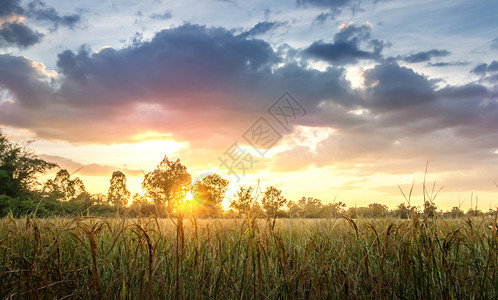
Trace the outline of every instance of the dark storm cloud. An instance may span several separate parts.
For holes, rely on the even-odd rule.
[[[2,47],[17,46],[15,47],[25,48],[33,45],[40,42],[43,36],[43,34],[33,30],[28,26],[23,23],[19,22],[11,22],[13,23],[5,22],[0,27],[0,48]]]
[[[470,73],[474,73],[474,74],[483,76],[487,74],[487,73],[491,73],[498,72],[498,61],[493,61],[489,64],[483,63],[478,65],[471,70],[470,69]]]
[[[21,14],[23,10],[20,6],[20,0],[3,0],[1,1],[0,2],[0,18],[13,15],[14,14]]]
[[[354,122],[330,124],[337,131],[318,144],[316,152],[307,151],[304,155],[306,160],[292,160],[288,157],[296,157],[296,152],[303,153],[299,146],[276,156],[275,161],[281,163],[286,160],[286,169],[301,169],[313,164],[319,167],[334,165],[335,170],[357,170],[367,176],[381,172],[392,173],[408,173],[416,171],[402,162],[424,162],[428,160],[436,160],[440,165],[437,171],[465,168],[481,163],[495,165],[498,159],[494,152],[498,147],[498,112],[497,91],[476,83],[459,86],[449,86],[439,89],[433,80],[408,68],[392,63],[383,63],[364,72],[366,88],[362,97],[364,102],[356,107],[366,110],[359,114],[350,114],[348,109],[339,110],[345,106],[335,106],[328,114],[330,119],[348,116]],[[387,157],[394,158],[385,169],[378,167],[384,165]],[[366,164],[370,166],[357,167],[358,164]],[[338,115],[331,115],[333,110]]]
[[[172,12],[169,10],[165,11],[167,12],[161,13],[155,13],[150,16],[153,19],[167,20],[172,18]]]
[[[44,110],[21,116],[25,111],[21,108],[25,103],[42,101],[35,95],[22,95],[22,85],[6,87],[16,95],[16,102],[5,106],[0,112],[0,118],[6,124],[31,127],[33,123],[42,123],[49,119],[53,120],[52,126],[37,130],[40,136],[72,140],[91,141],[126,138],[143,130],[154,130],[172,132],[182,140],[204,139],[217,131],[227,139],[231,139],[244,130],[285,90],[291,91],[310,112],[319,112],[318,102],[334,100],[342,106],[349,107],[359,102],[344,75],[344,69],[330,68],[323,72],[305,68],[291,62],[275,68],[282,60],[269,44],[261,40],[242,38],[223,28],[210,28],[188,24],[173,29],[160,31],[149,41],[136,40],[131,46],[120,49],[106,48],[94,52],[84,47],[75,52],[68,50],[59,54],[57,65],[60,76],[53,87],[47,83],[49,78],[34,78],[36,82],[52,91]],[[331,121],[326,113],[320,113],[317,118],[306,120],[307,124],[341,124],[352,123],[349,118],[335,118]],[[27,69],[25,78],[33,78],[37,72]],[[226,144],[217,141],[215,147]],[[58,113],[56,119],[50,116]],[[131,121],[135,126],[129,127]]]
[[[366,98],[365,106],[374,109],[380,109],[381,111],[390,110],[395,110],[414,105],[435,100],[434,93],[435,84],[426,77],[415,72],[410,68],[402,67],[395,63],[385,63],[363,72],[364,82],[367,87],[366,91],[368,95]]]
[[[303,168],[312,164],[319,166],[335,165],[339,168],[354,168],[354,164],[382,164],[386,157],[395,157],[401,160],[449,159],[465,165],[476,159],[493,162],[498,143],[498,90],[477,83],[440,88],[441,82],[392,62],[381,62],[363,72],[364,87],[354,90],[345,76],[345,68],[331,67],[319,72],[300,61],[299,50],[286,46],[276,51],[264,40],[242,37],[227,29],[187,24],[173,29],[160,31],[149,41],[137,39],[130,45],[121,49],[107,48],[96,51],[83,47],[76,51],[67,50],[59,54],[57,63],[59,75],[54,81],[28,58],[0,55],[0,86],[14,96],[14,102],[0,101],[0,125],[31,129],[40,137],[76,142],[109,143],[130,141],[133,135],[148,131],[171,133],[176,141],[188,141],[193,149],[209,149],[211,161],[235,141],[258,118],[264,115],[267,109],[283,91],[289,90],[309,113],[294,124],[334,129],[334,133],[318,144],[316,153],[302,148],[291,149],[280,157],[287,170]],[[334,37],[333,44],[348,43],[357,47],[372,42],[369,26],[345,26]],[[406,164],[395,164],[391,172],[407,172]],[[479,72],[491,72],[496,67],[493,61]],[[294,161],[290,158],[304,151],[307,157]],[[365,166],[362,171],[369,174],[376,171]],[[340,62],[361,59],[341,57]]]
[[[57,65],[65,78],[60,92],[71,94],[83,86],[93,86],[101,88],[105,91],[128,89],[131,94],[138,95],[147,94],[151,87],[158,90],[181,92],[185,90],[197,89],[230,88],[229,83],[245,72],[265,72],[278,58],[269,45],[261,40],[248,40],[244,38],[235,36],[227,30],[220,28],[207,28],[202,26],[188,24],[171,30],[165,30],[158,32],[152,40],[147,42],[140,42],[130,47],[119,50],[110,48],[103,49],[96,53],[91,54],[88,49],[80,49],[77,54],[68,50],[58,55]],[[88,98],[85,94],[76,98]]]
[[[49,22],[55,31],[59,26],[64,26],[72,28],[82,20],[79,14],[65,15],[60,15],[54,8],[46,6],[44,2],[38,0],[29,2],[27,7],[21,7],[20,1],[12,0],[5,0],[0,3],[0,18],[15,17],[13,18],[26,17],[38,21],[42,21]],[[0,47],[28,47],[38,43],[42,40],[43,34],[32,28],[21,21],[11,21],[7,20],[0,28]]]
[[[12,93],[17,99],[21,99],[23,103],[20,103],[24,109],[35,109],[44,105],[48,104],[49,99],[53,96],[53,90],[49,83],[46,80],[46,76],[42,74],[35,68],[30,60],[24,57],[18,57],[7,54],[0,54],[0,88],[6,89]]]
[[[432,49],[433,50],[419,52],[408,55],[401,57],[400,58],[405,61],[411,63],[427,62],[428,61],[435,57],[445,57],[451,54],[451,52],[446,50]]]
[[[70,28],[74,28],[77,24],[81,22],[81,16],[78,14],[62,15],[58,12],[52,7],[48,7],[45,3],[39,0],[29,2],[27,8],[25,11],[25,15],[39,21],[46,21],[52,24],[55,30],[60,26],[64,26]]]
[[[265,21],[257,23],[254,27],[253,27],[249,30],[240,34],[240,37],[244,38],[249,37],[251,37],[263,34],[267,32],[275,29],[279,27],[283,26],[287,24],[287,22],[276,22]]]
[[[355,63],[359,60],[365,59],[376,60],[380,60],[382,56],[381,53],[384,47],[384,42],[376,39],[371,39],[371,26],[367,25],[356,26],[355,24],[351,24],[343,27],[334,37],[333,42],[329,43],[322,41],[316,41],[303,51],[303,55],[309,58],[323,60],[335,65],[342,65]],[[370,51],[359,48],[364,44],[371,49]]]

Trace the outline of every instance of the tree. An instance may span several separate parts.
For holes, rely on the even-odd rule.
[[[433,218],[436,212],[437,212],[437,208],[435,204],[433,202],[425,201],[424,206],[424,215],[429,218]]]
[[[306,217],[313,218],[321,217],[322,213],[322,208],[323,208],[321,200],[311,197],[305,198],[307,197],[303,197],[296,203],[290,200],[287,204],[288,212],[290,216]]]
[[[21,146],[16,143],[10,141],[0,130],[0,194],[6,195],[10,197],[19,197],[24,196],[29,192],[33,191],[36,185],[38,185],[37,179],[37,175],[46,173],[46,171],[57,166],[57,164],[45,161],[36,156],[32,150],[28,147],[32,142],[28,142],[25,146]]]
[[[43,193],[52,198],[56,200],[63,201],[68,201],[71,199],[76,197],[82,193],[86,193],[86,190],[82,180],[78,177],[71,179],[69,172],[65,169],[60,169],[53,180],[49,179],[45,184],[43,189]]]
[[[311,197],[307,197],[309,198],[301,197],[303,198],[299,201],[303,206],[304,210],[306,213],[308,217],[315,218],[320,217],[319,215],[322,207],[322,203],[321,200]]]
[[[454,206],[456,207],[453,207],[449,214],[453,218],[459,218],[464,216],[464,212],[458,207]]]
[[[145,204],[147,204],[147,199],[138,193],[135,193],[132,200],[132,206],[137,206],[139,207]]]
[[[109,202],[118,207],[123,207],[127,205],[130,197],[130,192],[126,186],[126,175],[120,171],[114,171],[110,180],[110,186],[108,190],[107,199]]]
[[[374,204],[369,204],[368,208],[371,210],[371,215],[374,217],[385,217],[388,211],[388,207],[384,205],[377,203],[372,203]]]
[[[331,217],[335,218],[340,214],[344,213],[345,211],[346,204],[340,201],[339,202],[329,203],[326,205],[322,207],[322,217],[324,217],[331,218]]]
[[[161,162],[156,168],[155,170],[146,174],[142,183],[142,187],[145,192],[145,196],[153,200],[156,204],[161,205],[166,204],[170,208],[172,207],[185,198],[187,194],[191,189],[192,184],[191,180],[191,176],[188,172],[185,166],[181,164],[179,159],[175,161],[171,161],[165,156]]]
[[[411,209],[404,204],[405,203],[400,203],[394,211],[395,216],[402,219],[406,219],[410,217]]]
[[[201,210],[201,215],[210,216],[214,216],[218,214],[221,210],[221,203],[228,188],[229,181],[216,174],[212,174],[205,177],[200,181],[196,182],[193,189],[194,193],[194,198],[198,203],[199,207]]]
[[[253,188],[251,187],[245,188],[244,186],[240,186],[235,196],[236,198],[235,200],[231,202],[230,207],[237,210],[239,214],[240,215],[244,214],[248,214],[251,210],[253,206],[254,202],[254,198],[252,196]]]
[[[280,209],[286,204],[287,200],[282,194],[282,191],[278,189],[273,186],[271,186],[266,189],[263,197],[262,200],[263,209],[264,209],[268,216],[276,217],[277,216]]]

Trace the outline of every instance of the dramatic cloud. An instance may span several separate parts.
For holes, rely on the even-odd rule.
[[[10,107],[19,105],[21,109],[35,109],[48,103],[53,96],[53,89],[49,83],[47,76],[41,72],[40,68],[27,58],[14,56],[7,54],[0,54],[0,88],[8,90],[15,98],[15,103],[0,103],[0,114],[3,115],[10,111]],[[19,123],[19,120],[13,123]],[[5,120],[2,116],[0,119]],[[19,114],[18,118],[22,118]]]
[[[469,71],[472,73],[483,76],[487,74],[487,73],[491,73],[498,72],[498,61],[493,61],[489,64],[483,63],[478,65],[471,70]]]
[[[401,57],[400,58],[405,61],[411,63],[427,62],[428,61],[435,57],[445,57],[451,54],[451,52],[444,50],[432,49],[432,50],[420,52],[415,53]]]
[[[430,172],[443,172],[473,168],[479,165],[496,166],[498,161],[496,153],[498,146],[498,110],[497,91],[478,84],[468,84],[460,86],[449,86],[439,89],[433,80],[408,68],[392,63],[383,63],[365,71],[363,75],[366,87],[362,93],[363,102],[350,109],[342,109],[341,105],[334,105],[333,110],[337,115],[328,114],[331,120],[339,116],[350,116],[352,122],[329,124],[334,130],[327,138],[319,142],[315,152],[299,145],[278,154],[273,160],[275,171],[301,170],[313,165],[317,167],[333,167],[335,171],[349,172],[346,176],[372,176],[376,174],[406,174],[422,168],[427,160],[435,161]],[[472,183],[467,183],[460,188],[472,188]],[[498,167],[494,167],[487,173],[498,171]],[[322,107],[330,106],[331,102],[325,102]],[[454,179],[447,179],[448,183],[452,183]]]
[[[39,43],[44,35],[36,30],[25,24],[22,20],[24,18],[29,18],[33,20],[47,22],[51,24],[54,31],[60,26],[64,26],[72,28],[81,21],[80,14],[74,14],[61,16],[54,8],[46,6],[43,2],[38,0],[29,2],[27,7],[21,7],[20,1],[12,0],[5,0],[0,3],[0,48],[13,47],[25,48],[33,45]]]
[[[289,90],[308,111],[307,117],[297,121],[296,125],[337,130],[328,143],[324,141],[318,152],[300,160],[300,164],[325,164],[331,161],[320,154],[333,153],[340,160],[355,159],[395,149],[409,153],[426,149],[423,144],[416,145],[416,137],[442,130],[451,130],[453,139],[477,137],[475,133],[492,135],[496,131],[498,116],[493,90],[480,85],[448,86],[439,90],[438,81],[395,63],[381,63],[363,72],[363,88],[353,89],[345,76],[344,69],[330,67],[322,72],[290,61],[276,68],[282,60],[265,41],[254,39],[246,39],[222,28],[210,28],[188,24],[173,29],[160,31],[149,41],[138,42],[122,49],[104,48],[97,52],[82,48],[76,52],[68,50],[59,54],[57,63],[59,76],[52,78],[35,63],[25,58],[6,55],[0,56],[0,86],[14,96],[14,102],[0,102],[0,117],[3,125],[32,129],[41,137],[80,142],[123,142],[144,131],[171,133],[176,140],[190,142],[192,147],[210,148],[211,155],[222,150],[238,139],[256,119],[265,114],[266,110],[283,91]],[[369,40],[369,28],[350,25],[335,35],[335,42]],[[414,143],[406,143],[409,147],[400,147],[394,142],[403,140],[410,135]],[[498,146],[492,143],[485,148],[489,151]]]
[[[249,30],[240,34],[240,37],[246,38],[247,37],[251,37],[264,34],[265,33],[287,24],[287,22],[274,22],[264,21],[258,23],[253,27]]]
[[[39,0],[34,0],[29,3],[27,8],[25,11],[25,15],[39,21],[46,21],[52,24],[55,30],[60,26],[64,26],[70,28],[74,28],[81,20],[81,16],[78,14],[65,15],[61,15],[53,8],[48,6],[43,2]]]
[[[15,14],[21,14],[23,10],[20,6],[20,0],[4,0],[0,2],[0,18],[6,17]]]
[[[327,43],[323,41],[316,41],[303,51],[303,55],[308,58],[323,60],[335,65],[342,65],[355,63],[359,60],[365,59],[374,60],[379,60],[381,57],[381,53],[384,47],[384,42],[376,39],[371,39],[371,26],[367,24],[359,26],[353,24],[341,26],[341,30],[337,33],[335,35],[332,43]],[[360,49],[361,44],[365,44],[371,51],[364,49]]]
[[[172,133],[177,140],[190,142],[193,146],[212,147],[219,150],[227,147],[242,135],[253,122],[259,118],[283,91],[291,91],[314,117],[301,120],[304,124],[350,126],[355,120],[324,109],[319,106],[320,101],[335,101],[342,107],[350,107],[359,101],[345,77],[343,69],[329,68],[324,72],[302,67],[294,63],[287,63],[279,67],[275,67],[281,60],[268,43],[255,39],[245,39],[222,28],[210,28],[187,24],[174,29],[158,32],[152,40],[137,43],[122,49],[104,48],[97,52],[82,48],[76,52],[67,50],[59,54],[57,63],[59,76],[52,78],[35,68],[35,64],[27,59],[5,55],[0,57],[0,63],[5,65],[0,74],[4,76],[2,87],[14,95],[14,102],[0,102],[0,117],[3,125],[33,129],[39,137],[77,142],[123,142],[144,131]],[[37,106],[39,110],[25,109]]]
[[[173,132],[183,137],[202,138],[215,127],[221,136],[224,131],[236,131],[225,124],[236,123],[241,134],[244,126],[249,126],[256,114],[265,110],[270,101],[276,98],[282,90],[255,97],[247,93],[256,85],[264,85],[264,77],[270,74],[270,66],[279,60],[268,44],[260,40],[246,40],[220,28],[208,28],[194,25],[185,25],[178,28],[159,32],[151,41],[139,43],[120,50],[105,48],[94,54],[83,48],[76,53],[67,50],[59,55],[58,65],[60,74],[56,88],[50,85],[50,79],[36,71],[29,60],[6,55],[0,56],[0,64],[7,66],[0,69],[2,87],[9,90],[15,97],[15,103],[2,103],[0,113],[3,124],[32,127],[51,119],[52,125],[38,131],[41,136],[71,139],[66,126],[73,128],[79,134],[71,134],[75,140],[105,140],[111,137],[122,138],[114,133],[129,131],[128,136],[139,133],[144,129]],[[26,116],[23,106],[40,105],[43,109]],[[241,110],[246,111],[247,117],[242,117],[232,113]],[[89,119],[96,132],[87,129]],[[139,125],[127,128],[131,121]],[[272,91],[278,87],[268,87]]]
[[[440,87],[440,81],[393,62],[380,62],[362,72],[362,86],[353,89],[345,76],[345,69],[333,67],[320,71],[287,58],[283,59],[266,41],[245,37],[223,28],[187,24],[176,28],[160,31],[149,41],[135,41],[132,45],[119,49],[107,47],[95,52],[82,46],[78,51],[65,50],[58,55],[58,76],[50,75],[40,64],[23,57],[0,55],[0,87],[13,96],[13,101],[0,101],[0,125],[30,129],[40,138],[65,140],[77,143],[123,143],[143,132],[169,133],[175,141],[187,141],[189,145],[178,152],[182,159],[193,165],[206,165],[214,161],[235,141],[243,141],[242,134],[261,116],[271,119],[266,110],[284,90],[290,91],[308,112],[307,116],[296,121],[294,125],[326,133],[317,140],[315,149],[288,138],[295,133],[282,131],[282,150],[273,157],[262,159],[256,169],[282,172],[331,167],[345,176],[366,177],[381,173],[404,174],[423,167],[426,160],[438,161],[432,171],[444,172],[471,167],[472,163],[496,165],[498,144],[498,104],[495,89],[477,83]],[[371,42],[370,26],[343,26],[334,37],[333,45],[352,44],[358,52],[361,44]],[[348,57],[343,53],[330,61],[345,63],[373,55]],[[476,69],[477,74],[495,73],[495,61]],[[86,166],[87,173],[100,174],[111,169],[97,166]],[[288,46],[287,51],[297,51]]]
[[[367,86],[366,93],[367,94],[365,106],[370,109],[383,111],[390,110],[396,110],[411,106],[416,105],[434,100],[434,83],[424,76],[416,73],[411,69],[405,67],[401,67],[394,63],[388,63],[386,64],[378,65],[364,72],[363,76],[365,85]]]
[[[40,32],[35,31],[23,23],[19,22],[15,22],[11,23],[5,22],[0,27],[0,48],[5,47],[14,46],[24,48],[28,47],[40,42],[43,36]]]

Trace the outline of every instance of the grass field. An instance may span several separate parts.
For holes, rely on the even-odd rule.
[[[2,298],[106,298],[120,298],[131,299],[148,298],[279,299],[306,298],[321,299],[325,298],[456,299],[496,299],[498,295],[497,256],[498,244],[496,219],[426,220],[416,217],[409,220],[385,219],[353,219],[346,218],[325,220],[283,219],[275,221],[242,219],[232,220],[182,220],[78,218],[72,219],[21,219],[5,218],[0,220],[0,289]]]

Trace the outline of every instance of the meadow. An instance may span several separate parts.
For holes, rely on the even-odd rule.
[[[496,219],[483,218],[451,220],[420,219],[416,214],[410,220],[390,219],[352,219],[346,216],[334,219],[256,219],[198,220],[194,218],[162,219],[151,218],[119,219],[89,217],[44,219],[7,217],[0,220],[0,294],[1,298],[43,298],[76,299],[99,298],[143,299],[160,298],[194,299],[203,298],[223,299],[364,298],[415,299],[431,298],[448,299],[496,299],[498,295],[497,256],[498,244]]]

